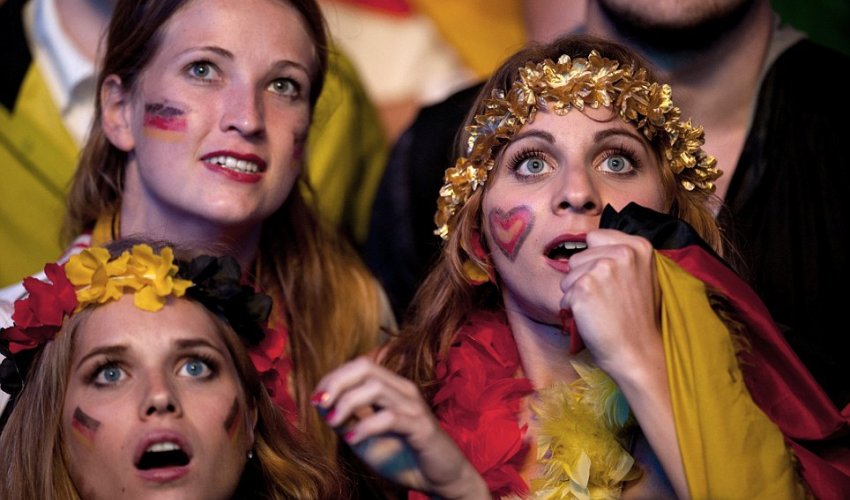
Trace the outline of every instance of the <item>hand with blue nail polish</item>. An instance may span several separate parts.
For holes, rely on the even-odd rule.
[[[358,456],[383,477],[403,486],[447,499],[469,499],[490,498],[485,482],[441,427],[415,385],[411,382],[382,367],[367,357],[362,357],[343,365],[324,377],[317,386],[312,402],[322,416],[352,448]]]

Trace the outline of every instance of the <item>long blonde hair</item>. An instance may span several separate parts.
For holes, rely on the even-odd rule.
[[[417,383],[428,397],[436,387],[434,368],[435,359],[446,352],[454,336],[473,309],[496,310],[502,308],[502,299],[496,284],[490,283],[474,287],[464,276],[463,263],[471,259],[486,269],[489,265],[473,251],[474,238],[486,249],[486,243],[481,239],[482,201],[487,189],[486,183],[483,188],[475,191],[456,214],[457,224],[443,244],[440,256],[414,297],[404,319],[404,327],[400,333],[392,338],[387,347],[384,362],[388,367]],[[455,156],[463,155],[468,138],[466,127],[472,124],[476,115],[484,112],[485,100],[491,96],[493,89],[510,89],[521,67],[547,59],[556,60],[564,54],[574,57],[586,57],[591,50],[596,50],[603,57],[644,68],[649,67],[638,55],[621,45],[588,36],[567,36],[546,44],[533,44],[511,56],[495,72],[480,91],[458,135],[455,146]],[[683,190],[670,168],[661,168],[661,189],[671,214],[687,222],[717,251],[722,254],[723,239],[710,206],[715,201],[703,192]],[[662,163],[661,145],[656,142],[653,145]],[[648,71],[649,80],[656,79]]]
[[[329,456],[335,454],[336,436],[321,420],[309,403],[310,392],[323,374],[348,360],[373,348],[378,343],[382,314],[380,295],[376,282],[347,242],[335,231],[322,224],[302,195],[310,189],[302,174],[281,207],[264,222],[257,260],[260,271],[258,278],[265,290],[284,301],[293,367],[294,394],[302,427],[315,436]],[[94,225],[99,217],[120,212],[127,154],[111,144],[104,134],[101,119],[102,105],[97,101],[94,122],[70,187],[63,236],[66,243]],[[99,89],[108,75],[118,75],[126,89],[131,90],[158,49],[162,38],[162,27],[188,0],[160,0],[156,2],[119,1],[113,14],[108,33],[105,56],[98,80]],[[310,102],[314,106],[322,87],[327,66],[327,37],[324,21],[315,0],[279,0],[294,7],[300,14],[316,48],[317,70],[312,78]]]

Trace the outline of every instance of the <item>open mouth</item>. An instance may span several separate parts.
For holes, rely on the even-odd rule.
[[[553,260],[569,260],[570,257],[579,252],[588,248],[586,242],[580,241],[564,241],[553,246],[546,251],[546,257]]]
[[[136,466],[140,470],[144,471],[153,469],[185,466],[190,462],[191,458],[178,444],[171,442],[161,442],[150,445],[141,456]]]

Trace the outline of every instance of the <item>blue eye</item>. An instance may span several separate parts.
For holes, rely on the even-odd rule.
[[[198,62],[191,63],[188,69],[190,75],[196,78],[205,80],[210,79],[215,75],[216,71],[213,64],[207,61],[200,61]]]
[[[109,385],[116,384],[124,378],[125,374],[123,370],[116,364],[110,363],[103,366],[95,372],[94,383],[98,385]]]
[[[181,368],[179,373],[182,375],[186,375],[195,378],[208,378],[212,373],[210,366],[204,361],[198,358],[194,358],[187,361]]]
[[[539,158],[531,158],[525,162],[525,166],[528,172],[532,174],[541,173],[545,169],[546,165],[545,161]]]
[[[545,174],[552,170],[553,167],[542,157],[533,155],[537,153],[532,153],[519,158],[513,162],[514,167],[512,168],[517,176],[522,177],[533,177]]]
[[[603,170],[615,173],[624,173],[630,171],[634,168],[631,160],[624,155],[614,154],[602,160]]]

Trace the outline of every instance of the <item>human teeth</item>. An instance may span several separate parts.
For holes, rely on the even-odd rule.
[[[258,172],[259,168],[257,164],[246,160],[238,159],[228,156],[218,156],[207,160],[228,169],[244,173],[254,173]]]
[[[582,250],[587,248],[587,244],[583,242],[564,242],[559,245],[559,247],[568,250]]]
[[[146,449],[146,452],[164,452],[171,451],[180,450],[180,448],[177,444],[169,442],[163,442],[161,443],[157,443],[150,446]]]

